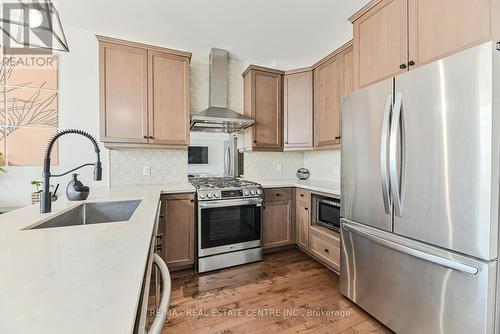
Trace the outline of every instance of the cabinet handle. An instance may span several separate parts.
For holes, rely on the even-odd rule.
[[[149,136],[148,138],[150,139],[154,139],[154,136]]]
[[[327,249],[323,250],[326,252],[324,253],[329,253],[329,250]]]
[[[193,203],[194,203],[194,199],[190,199],[190,202]]]
[[[143,136],[143,139],[149,139],[149,136]]]
[[[336,140],[341,139],[341,136],[336,136],[335,138]]]
[[[415,61],[413,60],[412,60],[408,62],[409,67],[410,66],[414,66],[415,65]]]
[[[278,196],[278,197],[282,195],[278,193],[275,195]]]
[[[399,68],[402,69],[406,69],[407,67],[408,66],[404,63],[402,64],[400,64]]]
[[[307,207],[303,208],[307,211],[308,211],[308,208]]]
[[[300,197],[304,197],[304,194],[300,194]]]

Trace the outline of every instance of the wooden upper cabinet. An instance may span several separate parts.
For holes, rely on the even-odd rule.
[[[481,42],[489,40],[494,28],[495,21],[491,17],[494,9],[493,4],[499,0],[409,0],[409,57],[410,61],[414,61],[416,65],[428,63]]]
[[[100,115],[101,141],[105,143],[107,147],[147,147],[152,146],[185,148],[189,142],[189,123],[190,117],[189,94],[189,69],[190,53],[104,37],[98,35],[100,55]]]
[[[348,94],[354,90],[354,53],[352,41],[348,43],[350,43],[342,53],[343,60],[342,67],[341,91],[341,97]]]
[[[149,79],[149,132],[151,137],[150,142],[156,144],[181,145],[189,145],[189,124],[190,114],[189,87],[189,60],[188,58],[157,51],[148,51]]]
[[[408,53],[407,30],[407,0],[383,0],[372,2],[366,6],[371,6],[369,10],[365,12],[360,16],[352,17],[354,42],[354,83],[356,88],[362,87],[383,79],[391,77],[407,70],[400,67],[406,67]]]
[[[284,76],[284,148],[288,149],[309,148],[313,148],[313,75],[312,70],[308,70],[291,73]]]
[[[249,116],[255,119],[255,124],[247,131],[250,136],[251,149],[255,150],[270,151],[281,151],[283,148],[283,72],[252,65],[243,73],[244,81],[244,113]]]
[[[105,142],[134,143],[146,143],[148,130],[147,117],[147,50],[113,43],[100,42],[100,110],[101,140]]]
[[[500,0],[373,0],[349,19],[353,24],[354,46],[354,85],[356,89],[393,76],[450,55],[489,40],[496,40],[500,38],[500,22],[496,17],[500,11]]]
[[[314,147],[328,147],[340,144],[340,130],[340,73],[342,66],[340,57],[333,57],[315,68],[314,73]]]

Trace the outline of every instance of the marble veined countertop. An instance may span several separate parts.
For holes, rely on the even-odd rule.
[[[83,333],[132,333],[142,285],[160,194],[169,193],[194,192],[194,188],[188,183],[151,186],[103,187],[93,187],[88,202],[140,199],[140,203],[129,222],[110,223],[30,230],[24,229],[82,202],[68,202],[64,197],[53,203],[52,213],[40,214],[38,205],[26,207],[0,215],[0,333]]]

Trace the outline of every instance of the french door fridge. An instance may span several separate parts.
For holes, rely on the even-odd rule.
[[[345,295],[397,333],[499,333],[499,325],[498,252],[500,133],[500,46],[492,41],[352,93],[343,99],[342,116],[342,233],[340,290]]]

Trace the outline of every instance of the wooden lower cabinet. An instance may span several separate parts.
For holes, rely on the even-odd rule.
[[[194,238],[195,224],[195,211],[194,194],[187,194],[161,195],[162,207],[161,219],[162,249],[161,254],[170,270],[178,268],[180,269],[194,265],[195,259],[195,253],[194,248],[195,242]]]
[[[264,194],[264,200],[262,220],[263,236],[263,245],[264,249],[268,249],[295,244],[295,213],[292,197],[293,189],[289,188],[277,188],[273,189],[265,189]]]
[[[315,227],[311,227],[309,235],[309,251],[311,255],[319,260],[327,266],[334,270],[338,272],[340,269],[340,236],[338,233],[321,228]]]
[[[309,190],[297,189],[296,203],[296,207],[297,243],[298,247],[304,250],[308,251],[309,239],[309,231],[311,211],[310,208],[310,199]]]

